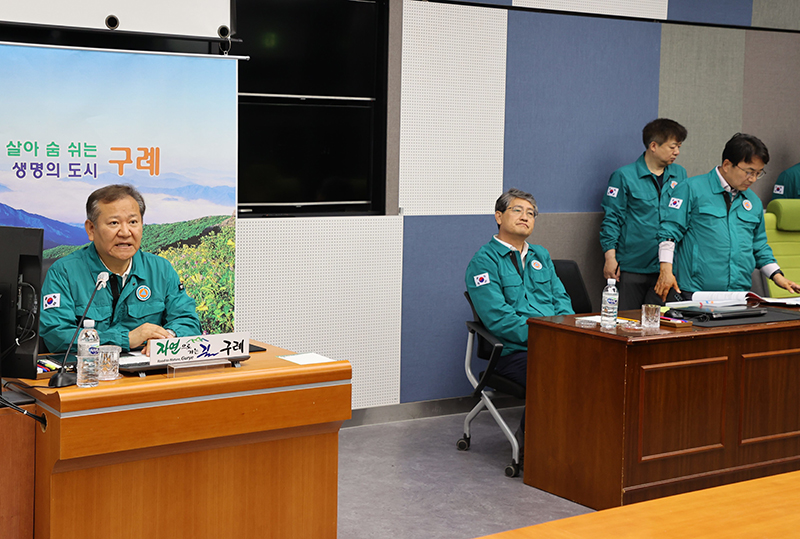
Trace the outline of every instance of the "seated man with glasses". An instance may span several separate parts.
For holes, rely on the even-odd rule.
[[[526,387],[528,329],[527,318],[573,313],[570,298],[556,273],[548,251],[543,246],[530,244],[526,241],[532,232],[538,212],[536,202],[532,195],[516,189],[511,189],[498,198],[495,207],[495,218],[499,232],[473,256],[467,268],[465,278],[467,290],[480,320],[494,336],[503,342],[504,347],[496,372]],[[524,424],[524,416],[516,437],[521,441]]]
[[[769,161],[769,153],[763,142],[754,136],[738,133],[725,145],[721,164],[707,174],[690,178],[677,186],[673,192],[658,232],[660,273],[655,292],[664,300],[672,288],[687,298],[695,291],[749,291],[752,283],[751,274],[757,267],[782,288],[796,293],[800,292],[800,287],[785,277],[777,264],[766,238],[762,203],[757,195],[748,188],[765,175],[764,168]],[[677,280],[673,271],[673,254],[677,252]]]

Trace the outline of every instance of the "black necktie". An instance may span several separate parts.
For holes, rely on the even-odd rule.
[[[723,191],[723,193],[726,204],[727,211],[729,212],[731,207],[731,194],[727,191]]]
[[[112,314],[114,311],[120,295],[120,288],[118,279],[118,275],[112,274],[110,277],[110,283],[112,295]]]

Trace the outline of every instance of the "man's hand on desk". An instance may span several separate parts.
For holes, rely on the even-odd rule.
[[[148,355],[149,349],[149,339],[165,339],[174,337],[174,334],[168,330],[155,324],[149,323],[145,323],[129,332],[129,344],[131,349],[139,346],[147,341],[143,350],[143,354]]]
[[[657,295],[665,302],[668,293],[673,287],[679,294],[681,291],[672,271],[672,264],[663,262],[660,265],[660,272],[659,277],[654,289]]]
[[[781,273],[777,273],[773,278],[773,282],[780,287],[788,291],[795,293],[800,293],[800,285],[797,284],[789,280],[783,275]]]

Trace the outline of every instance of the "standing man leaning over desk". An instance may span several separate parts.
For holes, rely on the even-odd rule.
[[[759,197],[748,188],[765,174],[764,169],[769,160],[769,153],[763,142],[754,136],[738,133],[725,145],[722,157],[722,163],[707,174],[691,178],[679,185],[673,192],[658,233],[659,243],[660,274],[655,292],[664,300],[672,287],[689,298],[695,291],[748,291],[751,287],[751,274],[757,267],[780,287],[796,293],[800,291],[800,286],[784,277],[767,242],[765,230],[762,204]],[[673,254],[678,251],[677,280],[673,272]]]
[[[600,231],[601,247],[605,254],[604,279],[613,278],[617,280],[620,297],[619,310],[639,309],[645,301],[648,292],[653,290],[658,278],[659,271],[657,234],[661,215],[665,210],[672,190],[687,177],[685,169],[674,163],[680,152],[680,148],[687,135],[687,129],[671,119],[660,118],[652,121],[645,126],[642,133],[646,150],[636,162],[622,167],[611,175],[602,203],[605,214]]]
[[[548,251],[542,246],[530,244],[526,241],[533,230],[538,208],[532,195],[516,189],[510,189],[496,200],[495,217],[499,232],[474,255],[467,268],[465,279],[468,293],[480,320],[492,334],[503,342],[503,352],[496,366],[496,372],[523,386],[527,384],[527,364],[528,318],[573,313],[570,298],[557,275]],[[517,436],[523,448],[524,415]]]
[[[43,303],[40,318],[40,332],[50,352],[66,351],[93,291],[99,274],[105,271],[110,274],[109,284],[97,292],[86,318],[95,321],[102,344],[116,344],[126,351],[144,344],[149,340],[201,334],[194,300],[188,296],[177,274],[168,261],[156,255],[140,251],[145,203],[140,193],[132,185],[108,185],[93,192],[87,200],[85,229],[92,243],[55,262],[49,270],[42,288]]]

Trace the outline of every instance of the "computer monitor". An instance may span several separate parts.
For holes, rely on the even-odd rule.
[[[0,376],[36,379],[39,335],[39,307],[41,300],[43,229],[0,226]]]

